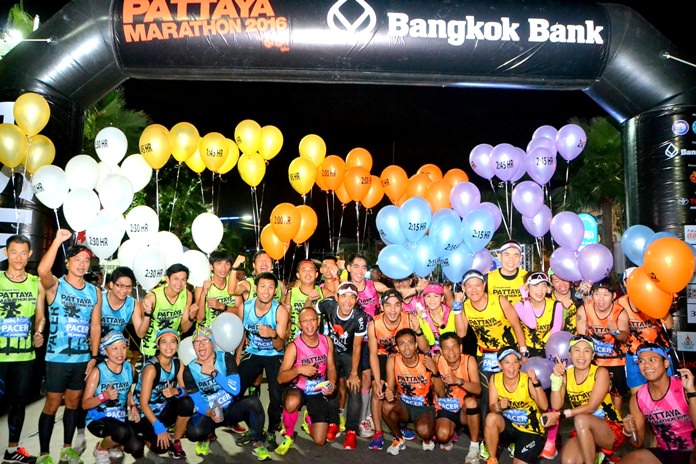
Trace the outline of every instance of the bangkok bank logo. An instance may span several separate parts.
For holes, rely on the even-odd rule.
[[[327,14],[327,22],[330,29],[337,32],[349,32],[353,34],[364,34],[371,33],[375,30],[377,22],[376,14],[373,8],[364,0],[339,0],[332,6]]]

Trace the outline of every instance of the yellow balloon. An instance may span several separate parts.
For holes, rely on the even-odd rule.
[[[185,164],[194,172],[199,174],[203,172],[206,168],[206,166],[202,158],[201,158],[199,150],[195,150],[193,154],[188,157],[185,161]]]
[[[35,93],[30,92],[22,94],[15,102],[13,112],[15,122],[27,136],[32,136],[38,134],[46,125],[50,118],[50,108],[48,103],[44,97]]]
[[[0,162],[9,168],[13,169],[23,163],[26,157],[28,150],[28,140],[26,135],[17,125],[4,123],[0,125]]]
[[[315,134],[309,134],[302,138],[299,145],[299,149],[300,157],[305,158],[311,161],[315,167],[315,169],[321,165],[326,154],[326,145],[323,139],[319,136]]]
[[[228,148],[227,155],[222,165],[218,168],[216,172],[221,175],[229,172],[237,164],[240,155],[239,150],[235,142],[231,139],[227,139],[228,144]]]
[[[301,195],[307,194],[311,189],[314,184],[316,176],[316,168],[311,161],[301,157],[296,157],[290,164],[288,170],[289,180],[292,187]]]
[[[280,130],[276,127],[271,125],[261,127],[260,143],[258,151],[265,160],[269,160],[275,157],[281,149],[283,144],[283,136]]]
[[[199,146],[199,152],[202,159],[208,169],[214,172],[216,172],[223,163],[227,155],[228,145],[227,138],[219,132],[210,132],[201,139]]]
[[[146,161],[153,169],[158,170],[166,164],[171,154],[172,148],[169,130],[165,127],[159,124],[151,124],[144,129],[139,140],[139,145],[140,153]]]
[[[256,154],[259,148],[261,139],[261,126],[254,120],[247,119],[240,122],[236,127],[234,133],[235,141],[243,154]]]
[[[172,156],[179,162],[185,161],[198,148],[201,138],[197,129],[193,124],[186,122],[179,122],[172,127],[170,131],[172,150]]]
[[[39,134],[29,138],[29,142],[28,151],[24,163],[26,168],[29,173],[33,174],[41,167],[52,164],[55,158],[56,151],[53,142],[46,136]]]
[[[260,183],[264,176],[266,171],[266,164],[262,156],[257,153],[249,154],[244,152],[239,159],[238,164],[238,171],[243,181],[252,187],[256,187]]]

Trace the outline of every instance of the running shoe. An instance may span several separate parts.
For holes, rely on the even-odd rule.
[[[371,421],[370,421],[366,419],[366,420],[361,421],[359,425],[359,433],[360,437],[365,438],[370,438],[374,436],[375,435],[375,431]]]
[[[267,450],[272,452],[273,451],[278,447],[278,444],[276,438],[275,432],[269,432],[266,434],[265,441],[265,446]]]
[[[181,460],[186,459],[186,454],[183,448],[180,440],[172,440],[168,449],[168,453],[171,458],[175,460]]]
[[[120,460],[124,457],[124,453],[121,447],[120,446],[116,446],[116,447],[109,449],[109,455],[110,459],[116,460]]]
[[[547,460],[551,460],[555,459],[558,454],[556,447],[555,442],[551,441],[547,441],[540,455],[541,458]]]
[[[431,440],[428,442],[423,441],[422,444],[422,449],[425,451],[430,451],[434,450],[435,446],[435,444],[433,440]]]
[[[480,448],[480,458],[485,461],[486,461],[491,457],[488,449],[485,443],[481,443]]]
[[[39,464],[54,464],[54,461],[50,455],[42,455],[38,457],[36,463]]]
[[[31,455],[25,448],[19,447],[12,453],[5,451],[4,456],[3,462],[6,463],[29,464],[35,464],[37,458]]]
[[[260,462],[261,461],[271,460],[271,455],[268,449],[262,445],[259,445],[253,449],[253,453],[257,458]]]
[[[234,423],[236,424],[232,424],[229,428],[232,432],[237,434],[241,434],[246,433],[247,429],[239,423]]]
[[[83,462],[80,458],[80,454],[71,447],[61,448],[59,463],[70,464],[83,464]]]
[[[346,419],[344,415],[340,415],[339,418],[339,422],[340,432],[344,432],[345,430]]]
[[[95,459],[95,464],[110,464],[110,459],[108,450],[101,449],[98,442],[93,452],[93,455]]]
[[[210,441],[208,440],[202,440],[204,441],[197,442],[195,448],[195,452],[197,456],[206,456],[209,454],[210,450]]]
[[[387,452],[388,454],[396,456],[397,455],[403,450],[406,448],[405,441],[403,437],[401,438],[394,438],[391,445],[388,447]]]
[[[337,437],[339,437],[341,433],[338,425],[334,423],[330,423],[328,429],[326,439],[330,443],[335,441]]]
[[[452,442],[453,441],[450,441],[446,443],[441,443],[439,446],[441,450],[446,451],[450,451],[452,450],[454,445]]]
[[[235,444],[238,446],[244,446],[252,442],[253,441],[252,436],[252,434],[250,430],[247,430],[247,431],[243,433],[238,437],[235,440]]]
[[[352,450],[357,448],[357,435],[355,431],[351,430],[346,433],[346,436],[344,441],[343,448],[344,449]]]
[[[479,464],[479,447],[474,447],[470,446],[469,450],[465,458],[465,464]]]
[[[291,436],[284,435],[283,441],[278,445],[274,452],[279,455],[282,456],[286,455],[287,453],[293,445],[294,444],[294,440]]]
[[[381,450],[383,449],[384,441],[384,437],[382,432],[375,432],[373,437],[368,446],[370,450]]]
[[[405,427],[400,430],[403,437],[406,441],[411,441],[415,439],[416,437],[416,433]]]
[[[86,449],[86,439],[84,433],[77,433],[75,441],[73,445],[73,449],[80,455],[82,455]]]

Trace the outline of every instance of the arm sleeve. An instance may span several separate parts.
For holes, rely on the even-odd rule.
[[[519,317],[521,322],[531,329],[536,329],[536,318],[533,311],[530,303],[527,300],[518,302],[514,306],[514,308]]]
[[[554,333],[559,332],[563,330],[564,310],[562,305],[559,301],[554,304],[554,311],[551,331],[549,332]]]

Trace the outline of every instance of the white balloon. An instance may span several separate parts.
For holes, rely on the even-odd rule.
[[[124,159],[120,166],[123,171],[133,186],[133,191],[136,192],[140,191],[147,186],[151,179],[153,170],[140,153],[130,155]]]
[[[189,364],[197,358],[197,356],[193,347],[193,336],[185,337],[179,344],[178,351],[178,356],[180,360],[183,364],[185,366]]]
[[[165,274],[165,269],[164,260],[160,250],[154,247],[145,247],[140,249],[136,259],[133,264],[133,270],[138,282],[145,291],[149,291],[157,285]]]
[[[191,229],[192,237],[198,248],[204,252],[209,254],[217,248],[221,241],[223,236],[223,226],[219,217],[211,213],[202,213],[193,220]]]
[[[185,252],[184,251],[181,263],[188,267],[189,271],[188,282],[192,284],[195,287],[202,287],[204,282],[210,277],[210,267],[208,258],[201,251],[195,250],[189,250]]]
[[[45,165],[38,169],[33,175],[31,180],[31,184],[35,195],[39,201],[49,208],[56,209],[63,204],[69,190],[65,173],[60,167],[53,165]]]
[[[119,129],[115,127],[105,127],[98,132],[94,142],[96,152],[100,160],[108,164],[118,165],[126,154],[128,146],[128,142],[125,134]]]
[[[212,326],[212,330],[216,345],[225,352],[234,352],[239,344],[241,342],[244,330],[242,322],[238,316],[232,313],[224,312],[226,313],[219,314],[214,320]]]
[[[129,208],[133,200],[134,195],[132,185],[125,176],[117,174],[112,174],[105,177],[99,184],[99,198],[104,209],[113,211],[122,214]]]
[[[100,185],[103,180],[107,177],[113,174],[124,175],[122,176],[127,177],[124,173],[122,169],[117,165],[111,165],[107,163],[99,162],[97,166],[97,179],[95,189],[100,194]]]
[[[134,264],[136,255],[137,257],[142,249],[146,249],[148,245],[137,242],[133,240],[125,240],[120,246],[118,250],[118,255],[119,265],[127,267],[133,269]]]
[[[182,262],[184,252],[182,243],[178,237],[169,231],[159,231],[149,242],[151,246],[157,247],[162,255],[164,260],[165,267],[168,267],[174,264]]]
[[[93,158],[85,154],[80,154],[70,159],[66,164],[65,171],[67,178],[67,182],[70,189],[82,189],[91,190],[95,188],[98,180],[98,162]]]
[[[127,227],[126,231],[130,239],[137,240],[147,240],[159,232],[159,218],[156,212],[148,206],[144,205],[139,205],[129,211],[125,217]]]
[[[98,196],[93,190],[89,189],[78,188],[69,191],[63,204],[63,214],[67,222],[72,229],[77,232],[85,230],[88,225],[95,219],[101,208],[100,202]]]
[[[106,259],[112,256],[119,247],[125,234],[125,220],[121,214],[107,210],[103,210],[98,213],[96,217],[86,228],[87,245],[93,253],[101,259]]]

